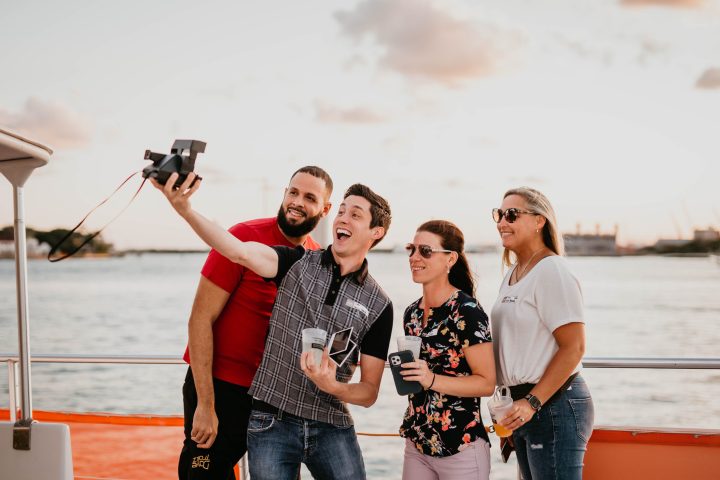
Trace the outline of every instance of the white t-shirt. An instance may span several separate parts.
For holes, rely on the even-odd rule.
[[[584,323],[582,294],[579,282],[568,268],[566,260],[559,256],[550,256],[542,259],[518,282],[513,285],[509,285],[512,268],[506,275],[501,285],[498,298],[491,311],[491,323],[494,351],[499,385],[511,386],[527,383],[538,383],[548,365],[558,348],[552,332],[559,327],[574,322]],[[579,371],[582,364],[578,364],[574,371]]]

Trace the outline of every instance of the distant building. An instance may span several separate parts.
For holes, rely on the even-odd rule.
[[[616,239],[616,234],[564,234],[565,248],[567,256],[613,256],[617,254]]]
[[[563,235],[566,253],[569,256],[614,256],[618,254],[617,245],[617,226],[615,232],[611,234],[601,234],[599,226],[596,226],[596,233],[592,234],[585,234],[580,232],[580,227],[578,224],[577,231],[575,234],[567,233]]]
[[[33,237],[28,237],[26,249],[28,258],[40,258],[46,256],[50,252],[50,248],[46,243],[40,244],[37,239]],[[14,240],[0,240],[0,258],[14,258],[15,254],[15,247]]]
[[[709,243],[714,242],[720,240],[720,231],[717,230],[711,227],[707,229],[694,229],[693,241],[700,243]]]
[[[14,258],[15,245],[13,240],[0,240],[0,258]]]

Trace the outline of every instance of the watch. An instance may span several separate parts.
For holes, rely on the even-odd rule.
[[[542,409],[542,404],[539,399],[532,394],[528,394],[523,398],[525,398],[533,409],[537,412],[538,412]]]

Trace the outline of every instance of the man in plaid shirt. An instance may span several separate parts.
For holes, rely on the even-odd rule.
[[[192,209],[188,200],[199,187],[200,181],[190,188],[194,175],[190,174],[180,189],[173,190],[175,178],[171,176],[164,187],[152,182],[162,190],[174,208],[206,243],[231,260],[278,284],[278,294],[271,318],[265,353],[250,390],[255,400],[248,427],[248,446],[251,477],[255,480],[297,478],[300,463],[305,463],[316,479],[365,479],[365,471],[361,453],[346,403],[370,407],[377,398],[392,328],[392,305],[388,297],[368,272],[366,254],[385,236],[391,220],[390,208],[386,200],[364,185],[355,184],[347,190],[333,224],[334,243],[325,251],[307,252],[300,248],[274,247],[252,242],[242,242]],[[301,353],[301,331],[311,327],[323,328],[330,334],[352,327],[351,342],[360,347],[360,382],[350,383],[358,353],[339,367],[330,359],[326,348],[319,366],[315,365],[310,352]]]

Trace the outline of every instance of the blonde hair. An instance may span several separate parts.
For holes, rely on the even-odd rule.
[[[564,243],[562,235],[559,230],[556,216],[553,208],[546,196],[537,190],[529,187],[519,187],[508,190],[504,195],[503,199],[511,195],[518,195],[525,199],[527,203],[527,209],[532,212],[543,216],[546,220],[542,230],[542,239],[545,246],[558,255],[564,255]],[[505,266],[511,266],[511,251],[505,247],[503,254],[502,261]]]

